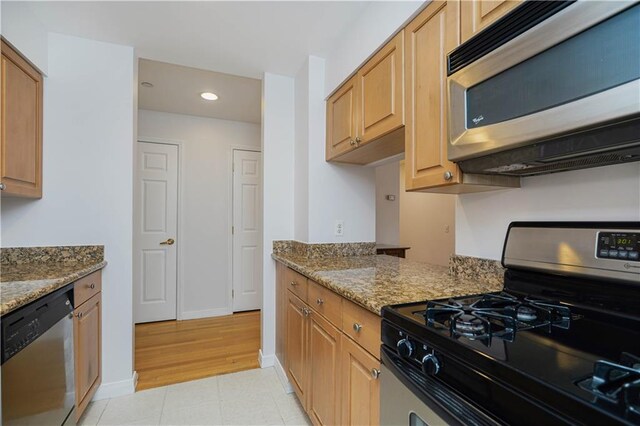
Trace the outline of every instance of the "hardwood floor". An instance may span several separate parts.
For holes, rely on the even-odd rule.
[[[252,311],[221,317],[181,321],[168,321],[135,325],[135,368],[138,374],[137,390],[146,389],[259,367],[258,356],[260,345],[260,311]]]

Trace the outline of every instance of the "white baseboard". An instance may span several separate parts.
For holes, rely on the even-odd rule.
[[[278,377],[286,393],[293,393],[294,389],[288,379],[285,371],[278,358],[275,356],[275,362],[274,367]]]
[[[102,383],[94,395],[93,400],[99,400],[112,398],[135,393],[135,389],[139,375],[134,371],[131,378],[126,380],[116,382]]]
[[[261,368],[266,368],[274,366],[275,354],[267,355],[264,354],[260,348],[259,353],[259,361]]]
[[[234,312],[227,308],[217,308],[215,309],[204,310],[194,311],[186,311],[181,313],[179,320],[187,320],[204,318],[211,317],[230,315]]]

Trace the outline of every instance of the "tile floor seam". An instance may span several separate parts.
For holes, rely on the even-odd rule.
[[[105,404],[98,417],[96,421],[96,425],[98,425],[99,424],[102,417],[108,405],[112,398],[107,398],[107,402]],[[135,389],[134,392],[135,394]]]

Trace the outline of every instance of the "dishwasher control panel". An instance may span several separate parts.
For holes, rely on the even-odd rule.
[[[3,364],[30,344],[43,334],[59,321],[68,317],[73,311],[73,295],[72,286],[67,286],[3,316],[1,330],[1,360]]]

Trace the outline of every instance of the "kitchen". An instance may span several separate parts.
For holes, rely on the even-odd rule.
[[[412,155],[421,155],[420,139],[413,147],[405,133],[414,126],[418,136],[438,141],[433,158],[420,160],[405,186],[410,189],[447,188],[456,193],[470,187],[509,185],[517,188],[449,196],[455,198],[455,255],[485,259],[494,267],[502,258],[506,232],[512,221],[561,221],[636,222],[640,219],[640,171],[636,162],[520,178],[500,176],[490,179],[474,173],[462,175],[457,167],[482,167],[476,163],[450,167],[441,149],[447,142],[446,80],[447,75],[445,55],[501,15],[516,7],[516,2],[504,2],[493,11],[494,2],[458,2],[438,3],[382,3],[340,5],[345,16],[328,17],[321,12],[330,5],[278,5],[280,14],[307,8],[336,28],[336,35],[322,57],[310,49],[291,63],[268,63],[254,47],[242,44],[244,55],[250,50],[262,63],[250,62],[262,81],[261,145],[263,170],[262,243],[262,331],[259,357],[262,368],[282,364],[278,341],[278,284],[273,241],[297,241],[304,243],[370,243],[376,240],[376,200],[374,168],[327,163],[326,142],[331,130],[324,130],[331,117],[326,101],[345,99],[335,96],[355,74],[381,79],[386,75],[366,66],[377,63],[400,66],[400,72],[393,72],[395,90],[382,90],[382,95],[395,95],[392,115],[373,106],[374,117],[384,115],[378,134],[405,134],[404,145],[391,138],[391,150],[382,159],[405,147],[405,175]],[[94,33],[78,24],[93,16],[95,27],[103,18],[128,12],[139,17],[151,12],[139,4],[121,3],[112,11],[80,13],[39,4],[32,7],[2,2],[2,35],[46,75],[44,87],[43,198],[38,201],[2,197],[2,246],[104,245],[104,257],[108,262],[102,276],[102,382],[94,399],[114,398],[134,392],[132,242],[134,142],[137,138],[137,56],[215,70],[243,74],[230,59],[225,70],[205,55],[167,57],[163,51]],[[359,345],[352,329],[341,324],[348,313],[365,316],[365,325],[381,321],[367,301],[354,296],[342,305],[341,317],[320,316],[350,344],[354,342],[372,358],[380,357],[380,339],[376,350],[367,342]],[[438,61],[415,62],[426,67],[441,63],[434,71],[441,79],[424,79],[429,69],[416,73],[419,85],[410,85],[408,45],[423,38],[444,35],[439,49],[424,49]],[[320,292],[329,287],[328,297],[345,295],[318,271],[303,272],[298,299],[307,304],[311,287]],[[369,159],[383,151],[368,147],[367,135],[355,132],[337,141],[352,161],[369,149]],[[428,88],[437,104],[433,114],[412,116],[410,112],[427,104],[409,99],[413,87]],[[400,294],[406,299],[391,299],[389,303],[407,302],[455,295]],[[187,6],[168,5],[156,12],[168,22]],[[369,254],[372,245],[341,247],[344,253]],[[250,12],[222,2],[237,19],[249,19]],[[383,62],[369,61],[385,49],[404,56],[404,61],[381,54]],[[203,5],[190,5],[199,16],[219,12]],[[175,40],[165,42],[187,47],[186,35],[176,30]],[[558,125],[578,125],[581,116],[560,115],[567,119]],[[310,32],[323,30],[312,25],[313,13],[305,14]],[[284,25],[273,25],[282,39],[294,38],[283,32]],[[304,254],[306,245],[282,245],[285,252],[289,246]],[[633,110],[637,91],[626,92]],[[340,269],[330,265],[326,275],[340,275]],[[624,101],[610,113],[623,115]],[[469,288],[470,294],[498,289]],[[418,275],[428,281],[430,275],[423,269]],[[341,235],[336,235],[336,222],[342,222]],[[349,96],[358,97],[358,82]],[[313,265],[313,248],[306,257]],[[468,138],[478,137],[478,132],[467,132]],[[363,273],[372,267],[363,261]],[[466,264],[461,273],[474,270]],[[51,29],[46,30],[42,22],[46,19]],[[68,22],[59,17],[69,13]],[[301,307],[317,312],[313,306]],[[278,57],[275,50],[266,53]]]

